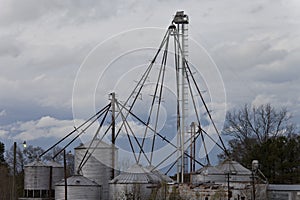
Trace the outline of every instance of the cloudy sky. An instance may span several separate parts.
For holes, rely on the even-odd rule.
[[[49,1],[27,0],[22,1],[14,0],[0,0],[0,140],[9,146],[15,141],[20,142],[26,140],[32,144],[42,146],[49,146],[51,142],[66,134],[73,126],[74,91],[79,87],[82,93],[78,94],[83,100],[77,103],[81,109],[89,111],[90,101],[83,101],[89,87],[96,88],[89,81],[94,79],[99,81],[99,77],[81,76],[80,82],[76,82],[80,70],[85,60],[97,46],[112,37],[131,30],[143,29],[143,37],[128,37],[127,43],[132,44],[138,40],[152,42],[155,48],[160,43],[146,27],[153,27],[157,30],[162,30],[167,28],[176,10],[184,10],[190,16],[190,35],[214,62],[224,83],[227,107],[231,108],[246,103],[252,104],[271,103],[276,106],[286,106],[295,117],[296,122],[300,122],[300,19],[300,2],[296,0],[255,0],[251,1],[231,0],[186,0],[164,0],[142,1],[132,0],[126,1],[112,0],[108,1],[78,0],[55,0]],[[117,53],[121,48],[112,41],[101,46],[102,56],[108,57],[111,52]],[[107,101],[108,83],[98,85],[96,92],[100,87],[103,102]],[[117,69],[111,68],[109,73],[117,73]],[[99,64],[99,71],[104,70],[105,66]],[[74,90],[74,83],[81,83]],[[148,62],[152,57],[144,58]]]

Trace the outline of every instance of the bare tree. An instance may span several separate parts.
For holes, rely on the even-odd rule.
[[[297,157],[295,151],[289,150],[290,147],[298,145],[296,140],[294,139],[296,135],[295,125],[292,121],[292,115],[288,112],[286,108],[281,108],[277,109],[268,104],[257,106],[250,106],[246,104],[238,110],[234,110],[227,113],[226,120],[223,132],[230,136],[228,153],[229,151],[231,158],[245,165],[250,167],[252,160],[259,159],[262,165],[263,172],[268,176],[269,180],[275,180],[274,173],[279,173],[279,171],[273,170],[276,164],[276,169],[287,168],[291,169],[295,166],[289,163],[295,163],[297,159],[292,159],[292,161],[288,158]],[[284,164],[283,159],[279,162],[278,160],[283,154],[287,159]],[[292,141],[290,145],[286,147],[283,145],[285,141]],[[218,156],[222,159],[224,159],[226,155],[222,154]]]
[[[9,169],[4,157],[4,153],[5,149],[4,143],[0,142],[0,199],[3,200],[10,199],[11,183],[11,179],[9,175]]]
[[[0,164],[0,199],[3,200],[10,199],[11,195],[11,177],[9,175],[9,170],[8,166],[4,165],[5,164]]]
[[[282,108],[277,110],[269,104],[266,104],[258,106],[249,106],[247,103],[242,109],[230,111],[227,113],[225,126],[224,129],[225,134],[232,136],[237,140],[242,143],[247,143],[247,141],[252,141],[254,140],[260,143],[266,142],[269,138],[280,136],[289,136],[295,134],[295,125],[291,121],[292,115],[288,112],[286,108]]]
[[[16,151],[16,167],[17,173],[22,172],[24,168],[24,164],[25,166],[28,162],[29,161],[25,155],[24,149],[21,148],[17,146]],[[6,152],[6,161],[8,165],[9,165],[11,169],[13,169],[14,159],[14,148],[12,145],[11,148],[7,151]]]

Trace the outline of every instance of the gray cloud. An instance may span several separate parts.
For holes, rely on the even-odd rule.
[[[7,56],[18,57],[21,52],[21,48],[22,44],[17,41],[14,37],[15,36],[11,36],[7,35],[9,36],[4,36],[0,38],[0,57]]]
[[[0,111],[5,110],[6,114],[0,117],[1,125],[13,124],[17,121],[35,121],[40,119],[44,116],[50,115],[57,120],[69,120],[73,117],[71,110],[73,85],[77,71],[83,60],[96,45],[113,35],[129,29],[150,26],[166,28],[169,24],[176,10],[186,10],[190,17],[191,25],[190,33],[194,39],[206,48],[219,68],[226,87],[228,105],[233,106],[253,101],[257,103],[263,99],[270,99],[278,105],[287,105],[290,110],[299,106],[299,71],[300,17],[299,12],[300,4],[294,0],[262,1],[258,0],[241,2],[234,0],[225,2],[221,1],[198,1],[194,0],[186,1],[153,1],[149,2],[132,0],[126,3],[117,0],[109,1],[61,1],[57,0],[49,1],[26,0],[21,2],[16,0],[2,0],[0,10],[0,106]],[[107,85],[102,85],[98,88],[101,93],[99,100],[106,102],[107,98],[105,89],[109,88],[110,81]],[[115,44],[108,46],[102,57],[106,57],[120,48]],[[90,103],[85,98],[87,94],[83,92],[80,101],[80,105],[84,110]],[[149,32],[148,42],[156,47],[159,41]],[[83,87],[90,87],[91,76],[87,76]],[[147,35],[134,38],[132,40],[146,39]],[[0,135],[7,136],[7,132],[3,130]],[[295,113],[296,118],[300,119],[300,113]],[[123,44],[131,44],[131,39]],[[99,72],[103,68],[99,62]],[[128,60],[123,63],[128,64]]]

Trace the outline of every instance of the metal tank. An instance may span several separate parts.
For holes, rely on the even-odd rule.
[[[79,173],[93,181],[102,186],[102,192],[101,196],[104,200],[109,198],[109,182],[112,178],[112,173],[116,171],[111,169],[112,163],[112,158],[114,157],[114,163],[117,164],[118,153],[118,149],[100,140],[96,139],[92,143],[90,150],[90,152],[94,151],[91,157],[87,161],[81,169]],[[85,155],[86,151],[90,145],[91,142],[88,142],[79,146],[75,148],[75,171],[77,171],[80,164],[84,155]],[[115,164],[115,170],[117,167]],[[113,156],[113,151],[115,155]]]
[[[164,199],[162,195],[159,194],[159,189],[161,186],[161,178],[147,169],[141,166],[142,165],[135,164],[127,170],[116,177],[110,181],[110,198],[108,198],[112,200],[125,199],[130,199],[134,200],[141,199],[145,200],[150,199]]]
[[[75,175],[68,178],[67,179],[67,199],[74,200],[97,200],[101,199],[100,196],[101,190],[101,186],[96,183],[93,181],[81,175]],[[65,180],[62,180],[56,184],[55,187],[55,200],[64,200],[65,198]]]
[[[168,184],[172,184],[176,182],[168,176],[163,173],[160,171],[156,169],[155,168],[154,166],[150,165],[145,168],[159,177],[160,181]]]
[[[225,176],[223,172],[217,168],[213,166],[206,166],[198,170],[194,173],[192,174],[191,179],[192,177],[192,182],[193,184],[210,183],[223,183],[225,180]]]
[[[228,181],[228,175],[230,180],[230,182],[235,183],[233,182],[240,183],[247,183],[251,182],[252,172],[239,163],[233,160],[229,159],[227,159],[220,164],[216,166],[224,175],[226,180]]]
[[[33,198],[48,197],[49,190],[50,174],[50,167],[43,162],[39,160],[37,160],[33,162],[24,166],[24,197],[27,198]]]
[[[151,165],[150,165],[145,168],[149,170],[149,171],[157,176],[158,176],[159,180],[160,180],[160,184],[158,185],[157,190],[155,197],[156,200],[163,200],[167,199],[169,193],[173,191],[174,189],[174,187],[175,181],[171,178],[157,169],[155,169],[155,167]]]
[[[62,180],[64,177],[64,169],[63,165],[59,164],[60,163],[53,161],[51,161],[46,164],[50,167],[52,167],[52,186],[54,189],[55,184]]]

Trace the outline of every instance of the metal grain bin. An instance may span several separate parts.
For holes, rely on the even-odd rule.
[[[40,197],[47,197],[48,195],[49,188],[50,174],[50,167],[41,161],[37,160],[33,162],[24,166],[24,197],[29,197],[29,198],[33,197],[37,198]]]
[[[206,166],[198,170],[194,173],[192,175],[192,183],[194,184],[209,183],[224,183],[222,182],[226,181],[225,176],[223,172],[217,168],[213,166]]]
[[[159,177],[161,182],[163,182],[171,184],[175,183],[175,181],[171,178],[160,171],[156,169],[155,168],[155,167],[151,165],[149,166],[148,166],[145,168]]]
[[[64,167],[60,164],[54,161],[51,161],[46,164],[50,167],[52,167],[52,186],[54,187],[56,183],[57,183],[63,179],[64,177]]]
[[[79,175],[75,175],[68,178],[67,179],[67,198],[71,200],[99,200],[100,198],[101,190],[101,186],[96,183],[93,181],[83,176]],[[55,200],[64,200],[65,198],[65,181],[63,180],[61,181],[55,185]]]
[[[108,184],[111,179],[112,175],[112,167],[111,169],[112,163],[113,153],[114,151],[114,163],[117,164],[118,151],[117,148],[111,148],[113,146],[97,139],[95,139],[91,146],[90,152],[94,151],[92,155],[82,168],[79,173],[97,183],[102,186],[102,195],[103,199],[109,199],[109,184]],[[75,148],[75,170],[78,170],[78,167],[80,164],[84,155],[85,155],[87,149],[90,145],[90,142],[88,142],[79,146]]]
[[[156,199],[158,191],[160,187],[161,181],[160,177],[159,177],[147,169],[142,167],[141,165],[135,164],[129,168],[126,172],[122,172],[119,176],[115,177],[110,183],[110,199],[114,200],[123,199],[130,199],[134,200],[141,199],[145,200],[150,199]]]
[[[248,169],[243,166],[239,163],[233,160],[229,159],[227,159],[220,164],[216,166],[224,175],[225,173],[225,178],[229,173],[230,178],[230,182],[244,183],[248,183],[251,182],[252,172]],[[226,179],[227,180],[228,176]]]

